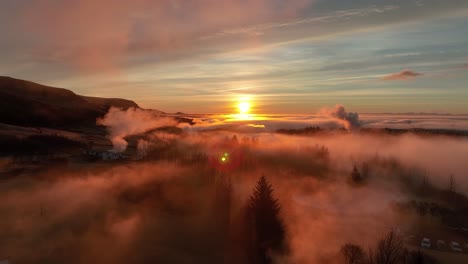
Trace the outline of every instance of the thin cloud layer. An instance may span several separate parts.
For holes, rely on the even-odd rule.
[[[413,129],[417,128],[428,129],[435,129],[433,130],[442,129],[451,130],[468,131],[468,115],[428,114],[414,114],[371,114],[361,115],[363,127],[372,128],[383,128],[406,129]]]
[[[244,120],[233,119],[231,115],[207,115],[187,116],[193,119],[195,124],[193,126],[186,124],[179,124],[180,127],[188,131],[213,130],[227,130],[243,132],[272,132],[282,129],[302,129],[310,127],[318,127],[326,129],[344,128],[350,130],[361,128],[381,128],[404,129],[418,129],[449,130],[468,131],[468,115],[462,115],[415,113],[390,114],[392,113],[372,114],[361,114],[353,112],[347,112],[341,104],[334,107],[327,107],[320,110],[317,114],[305,115],[252,115],[250,119]]]
[[[60,1],[40,0],[26,6],[20,6],[14,20],[18,26],[11,30],[31,31],[29,38],[36,40],[34,53],[30,56],[38,60],[50,58],[65,62],[71,62],[83,69],[96,70],[117,70],[126,63],[128,59],[138,59],[139,55],[154,54],[160,57],[171,56],[183,50],[192,50],[196,47],[200,48],[199,37],[223,29],[265,22],[275,19],[282,19],[294,17],[298,11],[311,3],[307,0],[293,0],[285,4],[280,1],[255,0],[247,2],[235,0],[211,1],[200,0],[188,2],[176,0],[149,1],[145,0],[127,1],[121,0],[115,1],[107,0],[98,2],[90,0],[81,1],[75,0]]]
[[[400,100],[394,97],[416,97],[425,78],[421,78],[421,82],[381,82],[382,78],[397,69],[420,69],[420,72],[396,73],[386,78],[393,80],[407,80],[421,77],[422,71],[428,76],[439,76],[443,69],[459,68],[465,62],[468,53],[466,21],[468,2],[459,0],[394,1],[347,1],[341,0],[319,1],[308,0],[278,1],[257,0],[248,2],[235,0],[157,1],[139,0],[133,1],[49,0],[27,1],[3,0],[0,4],[0,33],[2,40],[0,51],[0,72],[5,75],[70,89],[78,93],[92,96],[128,98],[147,108],[161,109],[167,112],[199,112],[199,103],[207,107],[202,112],[225,112],[227,100],[242,94],[260,95],[267,112],[282,113],[281,105],[289,105],[288,113],[307,113],[313,104],[314,111],[336,102],[358,105],[358,111],[389,112]],[[462,113],[468,111],[462,99],[468,96],[463,88],[467,77],[459,71],[449,78],[441,78],[425,84],[425,97],[418,98],[445,112]],[[402,112],[423,111],[422,104],[401,104]],[[445,102],[437,101],[441,92]]]
[[[143,0],[129,1],[119,0],[115,1],[69,0],[62,1],[40,0],[27,3],[18,3],[12,0],[5,0],[0,14],[5,23],[0,28],[0,33],[6,37],[6,47],[12,51],[22,52],[28,59],[40,62],[67,64],[71,63],[83,70],[119,70],[129,63],[145,62],[145,57],[149,56],[157,62],[167,57],[173,58],[188,57],[218,53],[220,48],[237,49],[305,38],[312,35],[318,37],[367,28],[366,22],[379,23],[396,23],[447,15],[454,11],[462,12],[468,8],[464,1],[426,1],[421,4],[392,1],[385,3],[377,3],[370,1],[355,3],[339,0],[329,1],[295,0],[289,2],[260,0],[246,2],[237,0],[214,1],[210,0],[182,1],[153,1]],[[26,35],[19,32],[29,32]]]

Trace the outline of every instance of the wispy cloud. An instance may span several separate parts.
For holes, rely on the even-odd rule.
[[[398,9],[400,7],[393,5],[388,5],[381,7],[376,7],[376,6],[365,8],[337,11],[325,16],[317,16],[283,22],[271,23],[267,23],[261,24],[245,27],[229,29],[224,30],[211,35],[201,37],[201,39],[206,39],[222,37],[233,35],[238,35],[242,34],[251,35],[263,35],[267,31],[282,28],[297,26],[307,24],[329,23],[333,22],[346,20],[350,19],[354,17],[361,17],[368,16],[372,14],[377,14],[384,13]]]
[[[403,70],[400,72],[388,75],[383,77],[383,80],[406,80],[411,79],[425,75],[422,73],[417,72],[410,70]]]
[[[287,5],[281,5],[275,2],[260,0],[246,2],[234,0],[210,1],[199,0],[187,2],[178,0],[174,1],[169,0],[153,1],[142,0],[128,1],[119,0],[117,1],[105,0],[97,2],[92,0],[71,0],[61,1],[41,0],[15,9],[14,15],[4,14],[10,18],[11,28],[7,28],[11,40],[23,39],[23,43],[33,42],[35,47],[21,46],[35,52],[35,56],[48,58],[53,57],[59,61],[73,64],[84,69],[99,70],[120,67],[130,58],[135,59],[140,55],[157,53],[158,57],[179,55],[195,49],[198,36],[217,31],[221,28],[236,28],[244,25],[264,23],[271,20],[281,20],[295,17],[298,10],[310,4],[311,0],[289,0]],[[16,33],[26,31],[32,33],[22,37]],[[43,18],[53,16],[53,20]]]
[[[136,100],[141,106],[170,111],[197,112],[203,104],[203,112],[229,112],[232,98],[239,94],[258,95],[258,109],[278,113],[305,113],[340,102],[367,111],[389,111],[397,105],[411,111],[428,104],[448,112],[466,112],[466,107],[462,99],[466,99],[466,76],[462,67],[468,57],[466,19],[468,12],[468,2],[457,0],[394,1],[298,0],[285,1],[257,0],[250,1],[228,0],[162,0],[158,1],[92,0],[44,0],[28,1],[2,0],[0,4],[0,58],[0,73],[49,85],[72,89],[79,94],[107,97],[122,97]],[[453,66],[459,72],[450,73],[450,79],[434,75]],[[385,82],[380,80],[406,80],[418,78],[424,72],[424,78],[417,82]],[[393,73],[402,69],[416,69],[420,72]],[[413,96],[423,85],[425,96]],[[413,102],[403,104],[396,96]]]
[[[0,32],[5,38],[5,46],[10,48],[3,53],[31,54],[28,59],[46,64],[72,65],[84,69],[98,70],[122,68],[148,61],[155,62],[205,55],[259,45],[281,43],[311,37],[319,37],[376,27],[452,14],[454,10],[461,12],[468,9],[468,5],[459,1],[446,1],[442,4],[434,2],[417,5],[410,3],[389,4],[355,3],[349,4],[338,0],[334,1],[293,0],[283,4],[277,1],[254,0],[247,2],[234,0],[204,1],[173,1],[165,0],[157,1],[137,0],[130,2],[121,0],[117,1],[66,0],[62,1],[40,0],[28,5],[14,3],[18,1],[4,0],[0,7]],[[43,17],[53,17],[53,20],[47,20]],[[19,34],[26,31],[31,34]]]

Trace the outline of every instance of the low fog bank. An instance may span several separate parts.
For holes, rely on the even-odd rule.
[[[383,128],[406,129],[412,129],[416,128],[427,129],[440,129],[451,130],[468,131],[468,115],[435,114],[362,114],[361,117],[363,127],[374,128]]]
[[[243,216],[258,179],[264,174],[272,186],[273,194],[280,206],[279,216],[284,224],[287,249],[281,253],[269,252],[270,257],[277,263],[341,263],[340,248],[347,243],[358,243],[367,249],[388,230],[397,228],[406,234],[413,234],[415,226],[427,225],[435,229],[464,224],[437,216],[421,216],[415,209],[401,210],[413,202],[431,202],[453,210],[466,204],[456,205],[444,198],[447,190],[461,195],[468,194],[467,162],[468,140],[448,137],[424,137],[413,135],[396,136],[343,133],[304,137],[269,133],[238,133],[227,131],[207,131],[185,130],[181,133],[144,129],[145,133],[137,137],[139,161],[106,163],[101,162],[30,171],[0,181],[0,240],[0,258],[9,258],[14,263],[209,263],[250,263],[244,247],[251,234]],[[352,174],[353,166],[358,170],[359,178]],[[10,163],[3,161],[0,166],[7,167]],[[123,134],[113,133],[125,139]]]
[[[319,127],[323,129],[332,129],[343,128],[347,130],[368,129],[381,129],[385,128],[396,129],[404,129],[408,130],[415,129],[445,130],[464,131],[468,131],[468,115],[430,114],[360,114],[346,111],[343,106],[336,106],[330,109],[326,108],[321,110],[318,114],[304,115],[256,115],[252,114],[249,119],[241,120],[237,119],[231,115],[196,115],[189,118],[193,118],[195,125],[191,126],[184,124],[179,126],[190,131],[229,129],[244,132],[273,132],[282,129],[304,129],[310,127]]]
[[[97,125],[104,126],[108,132],[108,138],[113,144],[112,152],[124,152],[128,146],[128,142],[126,138],[150,132],[156,130],[163,130],[168,128],[179,129],[191,133],[207,131],[228,131],[240,133],[262,133],[283,132],[297,134],[312,130],[317,131],[321,129],[328,130],[344,130],[352,132],[369,131],[368,129],[392,129],[403,130],[426,129],[438,131],[468,131],[468,116],[464,115],[434,114],[369,114],[359,115],[359,113],[347,111],[343,105],[337,105],[333,107],[326,107],[311,115],[269,115],[247,114],[209,115],[163,114],[159,111],[155,111],[132,108],[126,109],[111,107],[104,117],[97,119]]]

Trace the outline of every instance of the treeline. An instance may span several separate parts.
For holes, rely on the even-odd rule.
[[[420,251],[409,250],[404,247],[403,241],[397,232],[392,230],[377,242],[375,246],[366,251],[361,246],[354,244],[345,244],[341,249],[341,253],[344,259],[344,263],[349,264],[434,264],[438,262],[435,259]]]
[[[463,203],[461,197],[458,204],[458,202],[449,204],[449,206],[439,203],[433,202],[419,201],[413,200],[408,202],[404,202],[396,203],[395,206],[397,210],[404,213],[413,212],[421,216],[429,216],[440,219],[441,223],[449,227],[455,227],[466,228],[468,221],[468,203]],[[460,195],[465,199],[467,199],[464,196]]]
[[[262,176],[257,182],[246,204],[238,211],[231,216],[232,198],[232,187],[229,181],[221,181],[218,186],[216,194],[216,219],[218,219],[216,225],[220,226],[219,233],[219,237],[225,245],[225,263],[237,263],[266,264],[273,263],[276,256],[281,256],[287,253],[288,249],[286,241],[286,228],[280,216],[281,207],[279,202],[274,196],[274,191],[272,186],[268,181],[266,177]]]
[[[83,143],[58,135],[33,135],[22,138],[14,136],[4,135],[0,135],[0,156],[23,155],[47,154],[51,154],[62,151],[73,150],[79,149],[85,146]]]
[[[381,134],[383,133],[393,135],[398,135],[410,133],[420,135],[422,136],[427,135],[440,135],[460,137],[468,137],[468,131],[459,130],[443,129],[436,129],[414,128],[406,129],[400,128],[361,128],[360,131],[362,133],[377,134],[375,133]]]
[[[277,263],[277,260],[287,255],[290,249],[287,243],[286,237],[287,231],[283,221],[280,216],[281,207],[279,202],[274,196],[273,188],[264,175],[257,182],[249,199],[241,221],[228,222],[230,218],[229,211],[225,209],[231,206],[232,187],[229,183],[223,182],[223,187],[217,196],[219,212],[218,213],[219,219],[225,220],[228,225],[237,225],[233,241],[233,235],[226,234],[223,238],[229,240],[228,245],[228,256],[237,256],[229,259],[226,263],[239,263],[264,264]],[[418,250],[408,250],[405,246],[401,235],[396,231],[392,230],[383,237],[377,241],[375,245],[367,250],[364,250],[360,245],[352,244],[346,244],[342,246],[340,251],[341,255],[337,263],[350,264],[436,264],[437,260]],[[243,255],[243,259],[238,257]],[[235,243],[237,247],[233,246]]]
[[[301,129],[280,129],[276,130],[276,132],[281,134],[296,135],[309,135],[318,133],[322,131],[322,130],[320,127],[316,126],[312,126]]]
[[[410,133],[419,135],[423,136],[426,135],[440,135],[460,137],[468,137],[468,131],[461,130],[441,129],[435,129],[413,128],[409,129],[397,128],[360,128],[359,131],[360,133],[373,134],[381,134],[398,135]],[[332,131],[337,132],[348,133],[349,131],[343,128],[326,128],[326,129],[316,126],[310,126],[305,128],[297,129],[279,129],[275,132],[280,134],[295,135],[308,135],[323,134]]]

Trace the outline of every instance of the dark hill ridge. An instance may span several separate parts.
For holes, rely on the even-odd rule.
[[[24,126],[60,127],[95,126],[96,118],[103,116],[111,106],[114,106],[126,109],[130,107],[140,108],[135,102],[129,100],[114,98],[104,98],[80,96],[67,89],[50,87],[27,81],[6,77],[0,77],[0,123],[10,124]]]

